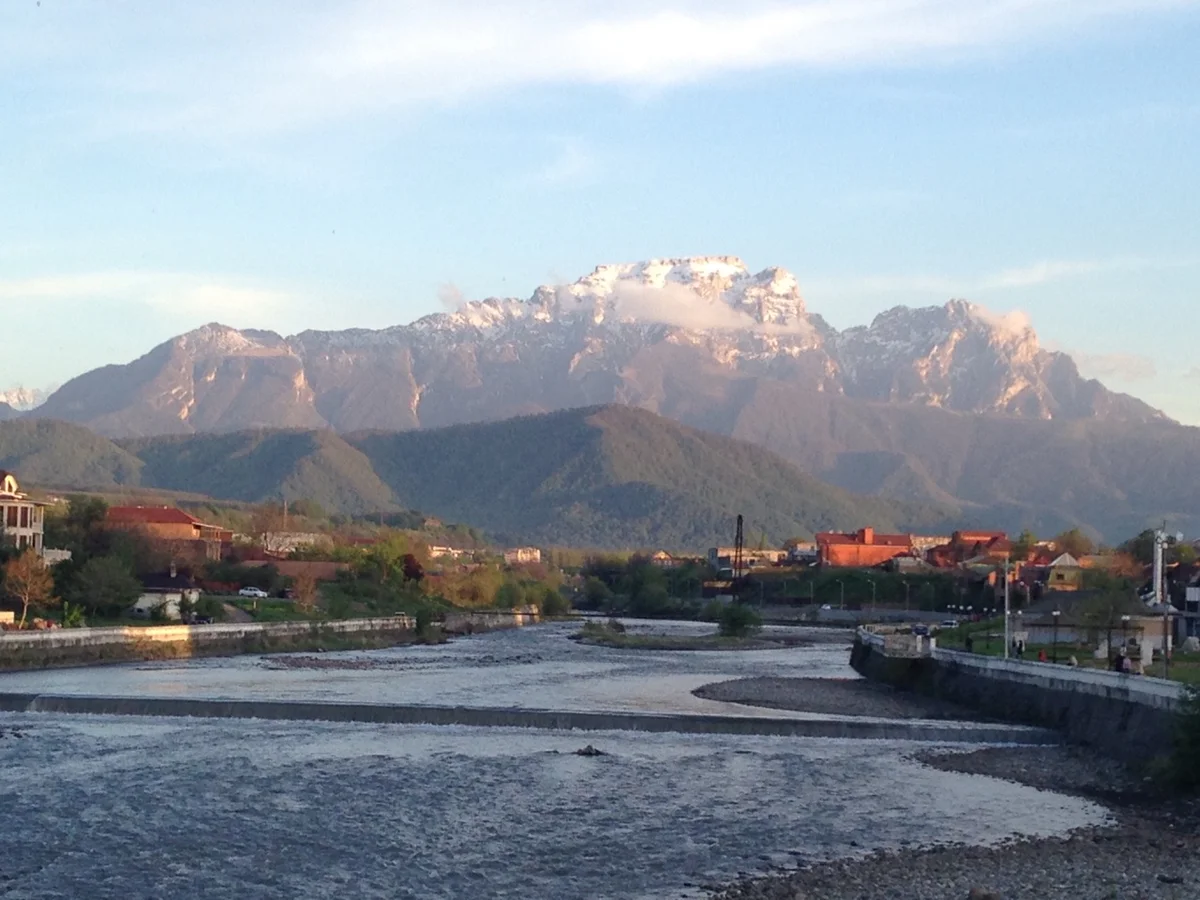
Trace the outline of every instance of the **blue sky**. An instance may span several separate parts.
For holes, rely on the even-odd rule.
[[[1045,344],[1074,353],[1086,372],[1200,425],[1200,362],[1193,350],[1200,291],[1200,0],[907,0],[508,2],[110,3],[8,0],[0,8],[0,308],[8,311],[0,387],[52,385],[99,364],[129,361],[164,339],[209,321],[295,333],[306,328],[385,327],[443,308],[438,296],[449,283],[468,298],[529,295],[539,283],[573,280],[599,263],[691,254],[740,254],[753,269],[781,264],[796,273],[810,309],[845,328],[892,306],[941,304],[954,295],[1029,317]]]

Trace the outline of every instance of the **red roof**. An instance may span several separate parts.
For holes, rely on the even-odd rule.
[[[130,507],[110,507],[107,512],[106,520],[113,523],[122,524],[189,524],[197,526],[204,525],[199,520],[176,507],[153,507],[134,506]]]
[[[861,533],[818,533],[815,539],[817,544],[844,545],[867,545]],[[895,546],[906,547],[911,546],[912,542],[910,535],[874,533],[871,544],[878,546]]]

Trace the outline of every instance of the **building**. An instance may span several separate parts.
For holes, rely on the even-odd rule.
[[[448,546],[438,545],[429,545],[428,550],[430,559],[444,558],[457,559],[468,554],[469,551]]]
[[[912,534],[879,534],[871,527],[865,527],[854,533],[823,532],[816,535],[819,562],[823,566],[865,568],[879,566],[901,556],[914,556],[917,552],[914,546]]]
[[[225,548],[232,545],[233,535],[231,531],[222,527],[205,523],[177,507],[159,506],[121,506],[109,508],[104,524],[110,528],[140,531],[154,541],[176,543],[181,554],[189,550],[198,558],[213,560],[221,558]]]
[[[13,545],[19,550],[33,548],[41,555],[44,545],[44,512],[46,504],[33,500],[21,491],[17,480],[13,474],[6,471],[0,471],[0,538]]]
[[[537,563],[541,562],[541,552],[538,548],[532,547],[510,548],[504,552],[504,562],[508,565],[515,565]]]
[[[788,552],[784,550],[742,548],[742,560],[744,570],[774,566],[784,562],[788,556]],[[716,547],[708,549],[707,560],[710,566],[718,571],[724,569],[732,569],[736,553],[736,548],[728,547]]]
[[[1047,590],[1054,591],[1080,591],[1083,587],[1083,580],[1084,570],[1079,560],[1067,553],[1063,553],[1054,559],[1047,567],[1045,585]]]
[[[269,531],[262,534],[262,547],[265,553],[278,556],[287,556],[301,549],[316,548],[328,549],[333,547],[333,540],[329,535],[310,532],[295,532]]]
[[[200,591],[195,585],[192,576],[179,572],[173,565],[168,573],[147,576],[142,579],[142,594],[130,609],[129,614],[134,617],[148,619],[154,617],[156,613],[166,620],[177,621],[181,620],[181,604],[185,599],[194,604],[200,599]]]
[[[930,564],[940,568],[951,568],[970,564],[1003,565],[1012,553],[1012,543],[1004,531],[955,531],[948,542],[929,549],[925,555]]]

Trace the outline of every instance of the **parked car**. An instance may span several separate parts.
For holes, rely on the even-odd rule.
[[[928,626],[924,624],[913,624],[911,627],[912,634],[918,636],[929,636],[930,630]]]
[[[250,586],[252,587],[243,587],[239,592],[239,596],[250,598],[261,599],[268,598],[269,594],[265,591],[259,588]]]
[[[940,628],[947,629],[955,629],[959,627],[959,622],[955,619],[948,619],[940,622]]]

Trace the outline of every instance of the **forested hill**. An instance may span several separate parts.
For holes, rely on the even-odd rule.
[[[767,451],[747,443],[691,429],[643,410],[618,405],[416,432],[355,434],[347,438],[370,459],[377,473],[404,504],[501,533],[548,543],[602,546],[694,548],[731,540],[735,515],[744,514],[754,536],[765,534],[768,544],[830,528],[853,528],[870,521],[882,528],[927,528],[944,525],[956,510],[858,496],[823,483]]]
[[[112,442],[78,426],[38,419],[0,423],[0,468],[14,470],[27,484],[66,489],[159,488],[253,502],[281,498],[314,500],[330,511],[363,514],[407,508],[480,527],[504,541],[619,548],[652,547],[695,550],[731,540],[735,515],[745,514],[752,540],[763,537],[771,544],[826,528],[854,528],[869,522],[879,528],[928,530],[948,527],[960,510],[858,496],[819,481],[764,449],[736,440],[693,430],[648,412],[621,406],[608,406],[418,432],[337,435],[327,431],[282,430],[161,437]]]

